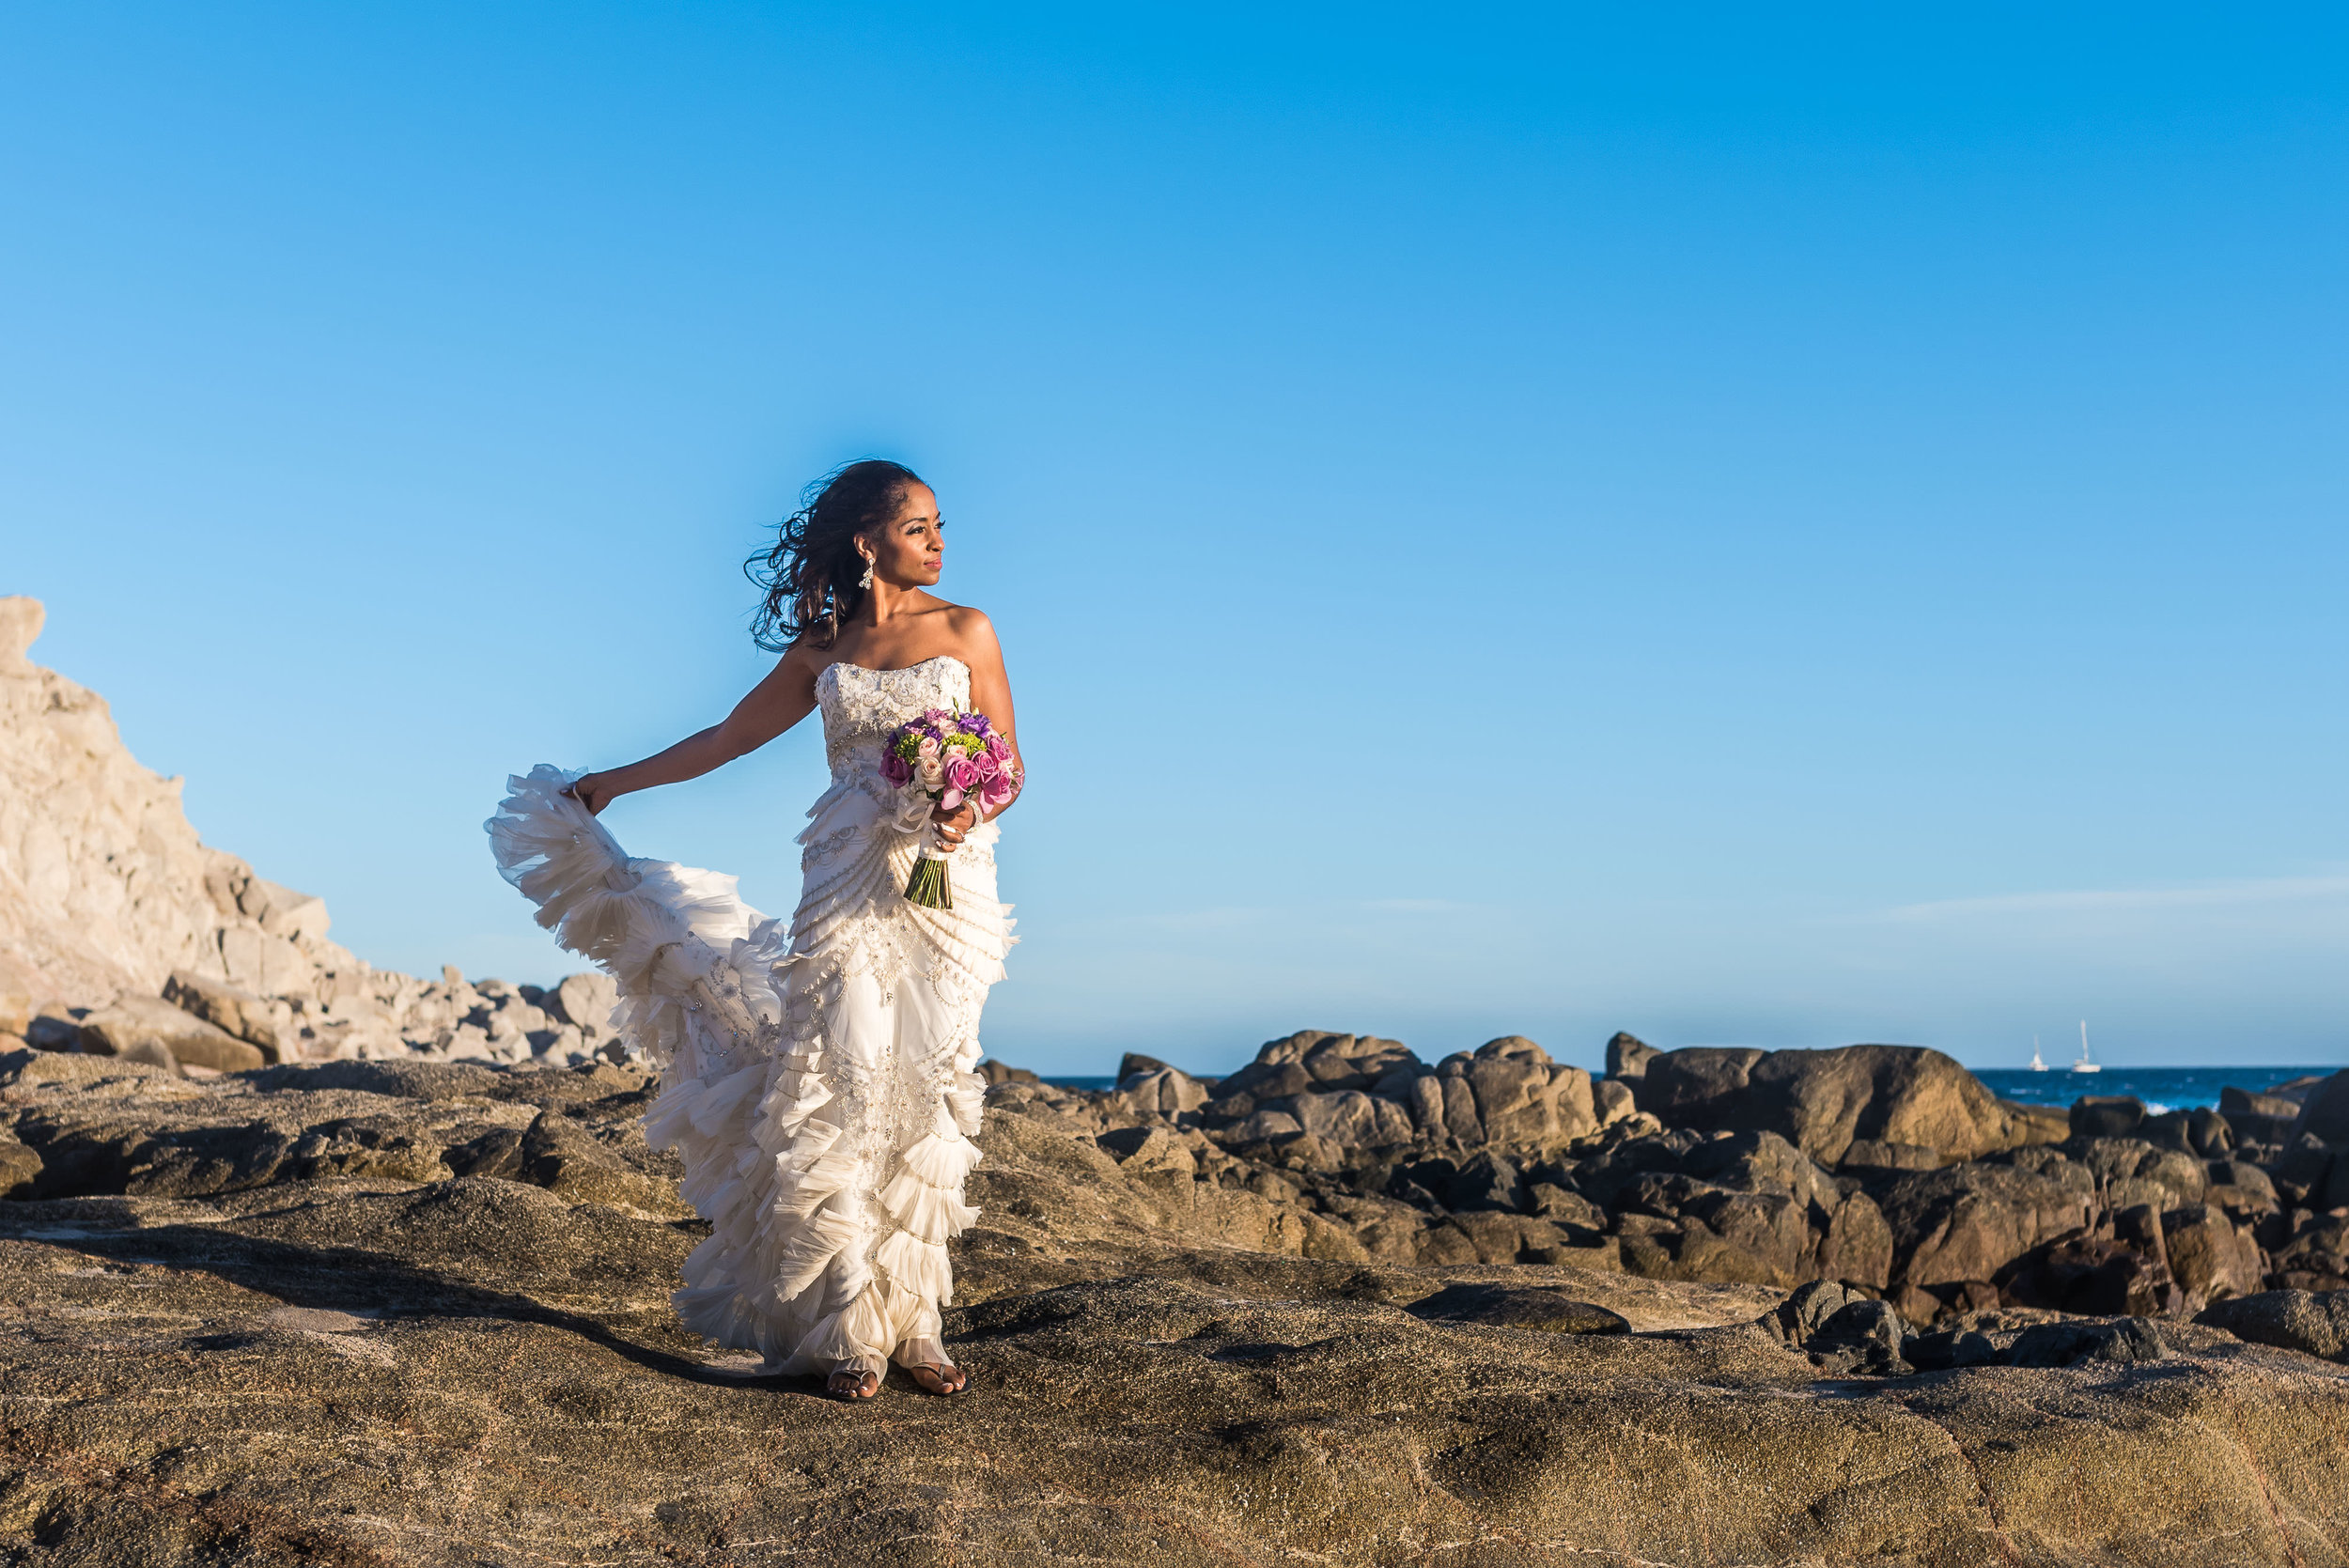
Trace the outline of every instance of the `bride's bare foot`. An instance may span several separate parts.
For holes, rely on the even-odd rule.
[[[849,1366],[835,1371],[829,1377],[826,1389],[829,1396],[846,1402],[872,1398],[878,1393],[879,1378],[871,1371]]]
[[[960,1392],[968,1383],[963,1370],[950,1363],[925,1364],[917,1363],[905,1367],[908,1374],[923,1391],[935,1395],[951,1395]]]

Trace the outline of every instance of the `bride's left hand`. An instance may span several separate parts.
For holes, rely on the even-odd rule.
[[[941,848],[950,853],[963,841],[965,835],[975,823],[977,814],[967,800],[951,813],[941,807],[934,807],[930,818],[936,826],[936,835]]]

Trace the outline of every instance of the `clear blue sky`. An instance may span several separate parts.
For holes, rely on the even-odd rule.
[[[544,980],[566,968],[490,867],[480,828],[508,770],[626,760],[712,720],[760,674],[739,562],[812,474],[852,456],[898,456],[935,480],[952,524],[947,593],[996,616],[1035,776],[1003,851],[1024,939],[986,1026],[995,1055],[1055,1071],[1106,1070],[1128,1047],[1217,1069],[1304,1025],[1396,1034],[1431,1056],[1515,1031],[1587,1063],[1617,1027],[1661,1044],[1917,1041],[2005,1066],[2087,1019],[2113,1062],[2349,1062],[2349,38],[2338,8],[955,8],[406,4],[12,6],[0,22],[0,587],[49,601],[42,660],[106,693],[139,756],[178,774],[207,839],[330,901],[337,935],[378,964]],[[612,811],[631,850],[738,871],[754,903],[786,910],[821,751],[799,734],[723,773]],[[1133,733],[1192,775],[1165,796],[1137,795],[1107,753]]]

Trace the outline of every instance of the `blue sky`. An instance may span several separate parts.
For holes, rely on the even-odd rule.
[[[412,5],[12,7],[0,21],[0,586],[50,603],[40,659],[106,694],[141,759],[178,774],[206,838],[329,900],[338,937],[380,965],[544,980],[566,968],[490,867],[479,828],[509,770],[627,760],[713,719],[761,673],[738,563],[812,474],[856,455],[899,456],[934,479],[950,519],[949,594],[994,614],[1008,650],[1034,781],[1003,851],[1023,939],[987,1021],[993,1053],[1052,1071],[1106,1070],[1124,1048],[1219,1069],[1306,1025],[1399,1035],[1431,1057],[1513,1031],[1588,1063],[1617,1027],[1661,1044],[1916,1041],[2004,1066],[2086,1019],[2113,1062],[2349,1062],[2348,630],[2349,441],[2349,36],[2321,8],[1227,8]],[[630,849],[735,871],[762,908],[787,909],[821,749],[797,734],[718,776],[614,808]],[[1136,737],[1180,784],[1140,792],[1116,754]]]

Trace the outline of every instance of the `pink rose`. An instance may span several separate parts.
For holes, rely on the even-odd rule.
[[[965,790],[949,787],[942,795],[939,802],[940,809],[951,814],[961,806],[965,799]]]
[[[958,792],[968,792],[980,784],[984,779],[973,759],[968,753],[957,753],[945,764],[944,776],[950,788]]]
[[[923,736],[918,742],[917,751],[920,756],[926,758],[934,758],[939,754],[941,748],[939,740],[933,736]]]
[[[1018,793],[1019,784],[1015,775],[1006,769],[981,784],[979,796],[983,808],[991,815]]]

